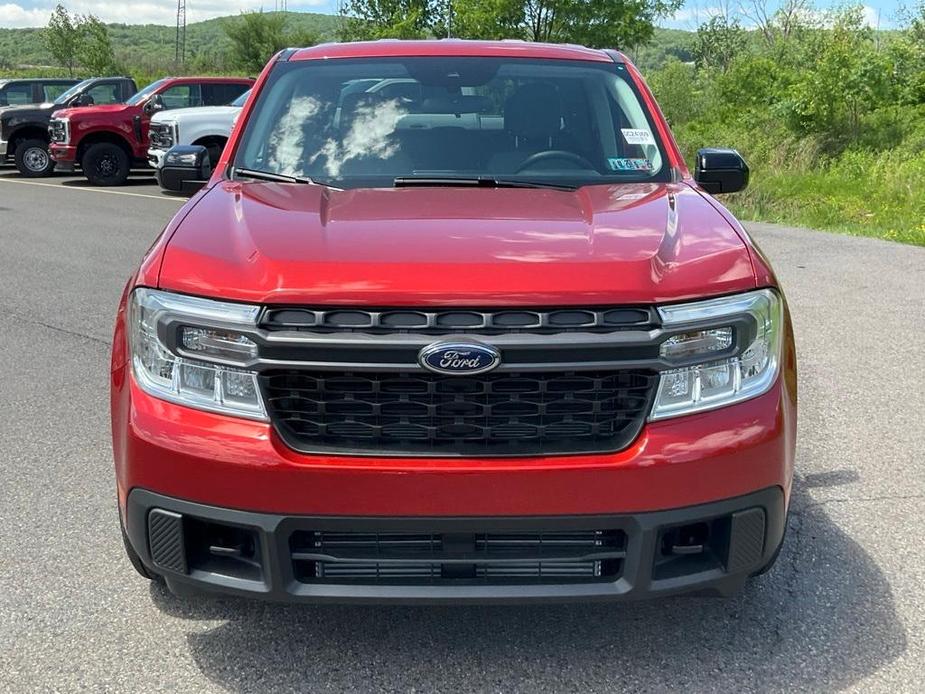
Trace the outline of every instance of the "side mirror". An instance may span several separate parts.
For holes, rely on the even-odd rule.
[[[160,186],[165,190],[173,192],[193,192],[205,185],[212,173],[212,166],[207,148],[199,145],[178,145],[173,147],[164,155],[160,165],[156,170],[156,177]]]
[[[77,97],[72,103],[72,105],[81,107],[93,105],[95,103],[93,97],[88,93],[83,93]]]
[[[162,97],[158,94],[150,98],[146,103],[143,110],[148,114],[152,114],[166,109]]]
[[[747,187],[749,180],[749,168],[743,157],[735,149],[706,148],[698,150],[694,176],[695,181],[707,192],[711,194],[722,194],[740,191]]]

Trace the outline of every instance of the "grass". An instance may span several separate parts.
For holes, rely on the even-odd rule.
[[[761,168],[753,172],[751,188],[728,199],[731,207],[742,219],[778,222],[925,246],[925,152],[910,157],[895,149],[878,154],[863,152],[849,152],[830,163],[811,170],[791,169],[768,170]]]

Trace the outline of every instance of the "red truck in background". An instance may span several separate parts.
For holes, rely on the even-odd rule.
[[[132,166],[147,167],[148,127],[152,114],[169,109],[228,104],[253,85],[254,79],[234,77],[168,77],[148,85],[125,103],[62,110],[55,113],[49,126],[51,144],[50,153],[58,171],[67,170],[79,166],[88,180],[95,185],[110,186],[124,183]]]

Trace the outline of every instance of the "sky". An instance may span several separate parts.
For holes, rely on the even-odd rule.
[[[60,0],[72,12],[95,15],[105,22],[138,24],[151,23],[171,25],[175,22],[176,0],[125,0],[121,3],[110,0]],[[58,0],[18,0],[11,2],[0,0],[0,28],[44,26]],[[272,10],[281,0],[187,0],[187,22],[193,22],[236,13],[245,10]],[[689,0],[676,16],[660,23],[664,26],[692,30],[713,12],[710,0]],[[888,28],[895,25],[897,11],[907,0],[863,0],[866,13],[870,25]],[[288,10],[336,13],[339,0],[288,0]],[[815,4],[819,8],[841,4],[843,0],[818,0]],[[730,0],[734,6],[737,0]],[[767,0],[771,4],[777,0]]]

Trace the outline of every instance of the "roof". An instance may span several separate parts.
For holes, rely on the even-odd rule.
[[[223,76],[187,76],[170,76],[162,78],[157,81],[186,82],[221,83],[252,84],[255,80],[251,77]]]
[[[66,77],[61,77],[59,78],[0,78],[0,84],[5,85],[15,83],[37,83],[41,84],[48,83],[69,83],[76,84],[83,80],[79,79]]]
[[[572,44],[551,44],[515,40],[493,41],[475,41],[455,39],[429,40],[408,40],[387,39],[377,41],[342,43],[329,43],[285,52],[281,59],[294,61],[337,58],[440,56],[505,57],[577,60],[603,62],[612,62],[616,59],[605,51]]]

